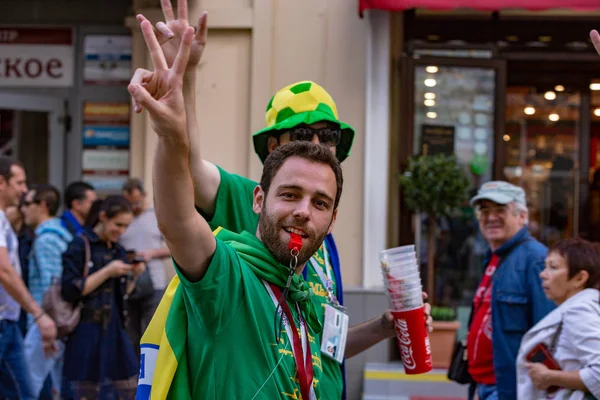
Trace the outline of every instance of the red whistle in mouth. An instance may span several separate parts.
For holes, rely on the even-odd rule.
[[[295,250],[299,252],[301,250],[302,246],[302,236],[295,233],[290,233],[290,241],[288,245],[288,249],[291,250]]]

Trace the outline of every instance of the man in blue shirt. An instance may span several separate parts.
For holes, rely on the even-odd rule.
[[[80,233],[82,230],[92,205],[97,197],[94,187],[87,183],[82,181],[77,181],[68,185],[64,193],[66,211],[60,216],[63,226],[74,236]]]

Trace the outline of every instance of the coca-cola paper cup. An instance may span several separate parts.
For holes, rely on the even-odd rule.
[[[408,253],[415,253],[415,245],[405,245],[407,246],[403,246],[387,249],[380,252],[380,259],[384,259],[386,257],[394,257],[392,256]]]
[[[390,270],[385,276],[385,281],[388,282],[393,281],[400,280],[406,283],[414,282],[420,280],[420,272],[417,270],[411,271],[407,271],[411,273],[403,273],[396,270]]]
[[[405,263],[411,262],[416,264],[417,261],[416,254],[410,253],[405,253],[407,254],[403,254],[395,256],[390,257],[386,257],[380,262],[384,262],[389,265]]]
[[[405,311],[414,309],[423,306],[422,294],[419,298],[406,298],[396,299],[390,298],[389,300],[391,309],[394,311]]]
[[[424,317],[424,308],[420,307],[409,311],[398,311],[392,312],[395,326],[400,353],[406,374],[420,374],[428,372],[432,370],[432,363],[430,345]]]
[[[422,289],[422,284],[420,278],[413,281],[408,281],[401,279],[393,279],[386,281],[386,287],[390,293],[394,293],[402,291],[410,290],[418,288]]]
[[[393,277],[397,279],[401,279],[406,276],[409,276],[414,274],[418,274],[419,270],[420,269],[416,266],[413,266],[409,267],[389,267],[386,271],[388,275]]]
[[[422,300],[422,289],[421,287],[417,287],[410,290],[392,291],[388,291],[389,293],[390,298],[394,300],[399,299],[417,299],[421,298]]]

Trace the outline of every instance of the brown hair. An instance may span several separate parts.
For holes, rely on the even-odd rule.
[[[273,179],[277,172],[288,158],[295,156],[303,158],[307,160],[328,165],[333,171],[335,175],[337,188],[334,205],[334,210],[337,209],[342,192],[343,180],[343,175],[340,163],[336,157],[327,146],[306,141],[294,141],[278,147],[269,155],[265,161],[262,175],[260,185],[266,195],[268,192]]]
[[[0,156],[0,175],[4,178],[7,183],[12,176],[12,167],[16,165],[24,170],[23,164],[21,162],[5,156]]]
[[[568,239],[561,240],[556,243],[549,249],[549,253],[554,252],[558,253],[566,260],[568,268],[568,275],[569,279],[573,278],[576,274],[583,270],[588,272],[589,277],[586,283],[586,288],[593,288],[600,289],[600,244],[591,242],[577,237]]]
[[[132,194],[135,189],[139,190],[141,194],[145,194],[144,186],[142,181],[138,178],[130,178],[123,184],[122,189],[123,191],[129,194]]]
[[[32,188],[34,192],[33,201],[34,203],[39,204],[43,201],[46,205],[49,215],[53,217],[57,214],[60,204],[60,194],[58,190],[53,186],[48,184],[39,184]]]
[[[103,199],[98,199],[93,203],[86,221],[86,226],[93,228],[99,223],[101,212],[104,212],[107,218],[111,219],[122,213],[133,213],[131,205],[122,195],[111,195]]]

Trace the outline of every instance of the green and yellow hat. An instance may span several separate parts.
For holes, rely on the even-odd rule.
[[[253,140],[255,151],[263,163],[269,154],[268,147],[268,137],[276,135],[302,124],[312,124],[317,122],[326,121],[339,125],[341,132],[340,142],[337,146],[336,155],[339,161],[343,161],[349,156],[355,134],[354,128],[338,120],[337,108],[332,98],[322,86],[310,81],[302,81],[290,85],[280,90],[273,96],[266,109],[266,128],[260,130],[253,135]]]

